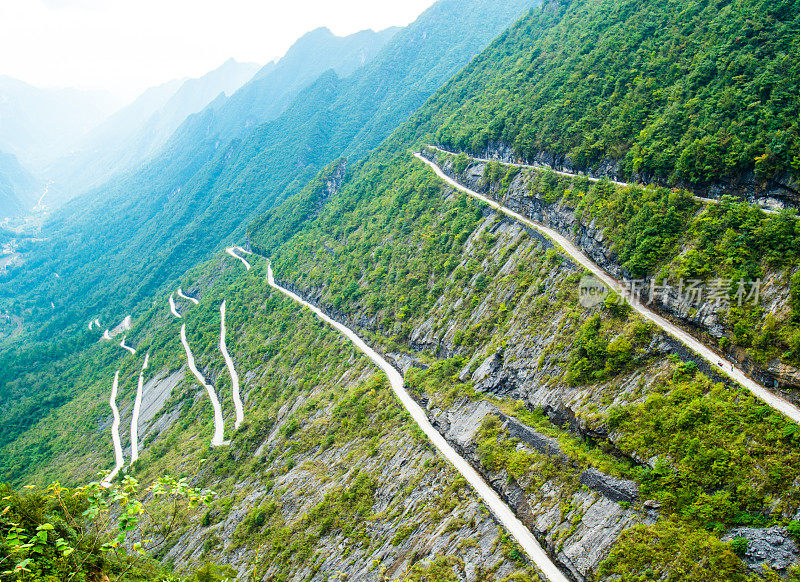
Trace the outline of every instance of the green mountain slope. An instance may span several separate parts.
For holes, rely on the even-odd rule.
[[[449,39],[459,50],[443,54],[449,61],[437,69],[442,76],[464,64],[483,45],[530,6],[529,0],[506,3],[500,11],[493,2],[473,0],[466,11],[464,3],[447,1],[432,9],[436,18],[424,15],[377,56],[371,84],[362,79],[351,94],[347,112],[330,111],[326,95],[349,83],[330,72],[305,91],[279,120],[258,127],[243,139],[218,147],[215,138],[199,136],[185,156],[181,151],[111,185],[108,189],[70,203],[45,227],[43,240],[26,257],[27,262],[0,283],[0,304],[14,314],[23,314],[28,336],[0,354],[4,364],[0,370],[0,418],[25,418],[22,428],[74,396],[74,385],[51,381],[81,362],[81,351],[92,344],[84,332],[89,321],[99,316],[104,324],[120,320],[129,313],[151,307],[155,293],[226,242],[242,240],[249,220],[272,207],[289,184],[303,185],[342,148],[328,145],[329,126],[344,126],[359,109],[359,100],[367,89],[376,93],[364,104],[377,118],[402,120],[409,106],[404,89],[428,77],[431,63],[442,57],[441,45]],[[21,429],[16,426],[0,435],[1,442],[10,442]],[[215,152],[212,160],[206,163],[208,152]]]
[[[20,216],[31,210],[36,203],[36,190],[38,186],[36,181],[19,163],[15,156],[0,152],[0,218]]]
[[[292,103],[297,93],[326,71],[332,70],[344,78],[371,61],[398,32],[396,27],[377,32],[366,30],[344,37],[338,37],[326,28],[320,28],[303,35],[289,50],[283,58],[262,68],[251,81],[227,99],[213,105],[194,118],[188,120],[172,140],[174,144],[184,141],[200,132],[215,136],[223,142],[244,135],[248,129],[275,118]]]
[[[329,73],[299,98],[279,121],[256,128],[247,138],[219,145],[214,136],[201,136],[156,163],[66,207],[45,227],[48,240],[32,251],[26,266],[3,284],[0,294],[14,311],[31,313],[34,320],[45,319],[50,321],[36,332],[51,336],[98,311],[113,308],[114,320],[151,295],[153,291],[197,262],[212,249],[244,233],[246,221],[271,207],[290,183],[304,184],[326,163],[336,157],[345,144],[328,145],[330,118],[340,114],[330,110],[326,96],[343,82]],[[364,106],[384,117],[393,112],[395,122],[401,121],[410,104],[393,98],[428,74],[430,63],[440,56],[441,35],[460,43],[458,59],[448,53],[448,71],[458,67],[530,3],[522,0],[499,11],[488,2],[475,2],[470,11],[464,11],[460,3],[446,3],[440,20],[423,17],[409,29],[427,44],[409,44],[408,34],[386,46],[371,83],[358,84],[379,94]],[[335,123],[342,126],[359,108],[361,93],[350,94],[349,109]],[[403,58],[412,61],[400,78],[391,77],[392,71],[402,68]],[[474,26],[482,13],[485,17],[480,28]],[[51,300],[58,308],[54,315],[50,308]]]
[[[122,369],[123,427],[128,419],[142,353],[149,351],[159,375],[157,393],[172,388],[147,428],[146,453],[131,472],[147,481],[166,468],[179,468],[196,483],[220,488],[224,492],[215,509],[189,525],[169,554],[185,561],[202,546],[202,554],[274,578],[356,576],[364,566],[394,576],[403,566],[411,580],[466,580],[475,565],[491,564],[495,558],[468,561],[482,546],[481,522],[466,510],[467,494],[455,493],[447,476],[430,495],[434,472],[379,378],[372,378],[363,358],[309,315],[293,309],[264,283],[266,258],[252,256],[253,271],[226,255],[195,268],[181,282],[202,304],[180,304],[201,369],[219,389],[230,426],[232,391],[217,346],[217,305],[228,299],[237,351],[233,354],[246,381],[249,420],[232,436],[231,448],[208,450],[212,432],[208,399],[185,370],[177,338],[177,323],[161,297],[149,291],[194,245],[203,245],[203,226],[238,236],[244,227],[235,218],[265,207],[274,207],[248,227],[251,248],[271,260],[277,277],[354,329],[398,365],[432,423],[510,504],[551,555],[575,580],[757,581],[799,575],[775,548],[790,548],[800,531],[800,429],[626,307],[612,301],[586,307],[579,301],[579,283],[586,273],[546,238],[445,185],[411,151],[429,141],[497,152],[520,137],[504,125],[490,135],[492,119],[520,119],[541,114],[542,107],[525,89],[523,70],[561,38],[571,50],[566,57],[592,53],[592,34],[581,45],[576,34],[604,27],[607,48],[633,40],[646,23],[671,15],[678,34],[699,34],[716,21],[716,12],[690,1],[622,4],[617,0],[549,4],[517,22],[364,160],[347,166],[326,147],[338,132],[335,111],[314,103],[336,103],[351,81],[327,72],[282,116],[225,150],[195,178],[198,190],[172,191],[158,202],[186,201],[169,209],[182,217],[194,216],[186,237],[164,252],[163,270],[153,274],[143,268],[125,282],[152,303],[138,313],[127,339],[140,350],[135,358],[103,341],[60,361],[47,382],[5,371],[8,416],[24,418],[27,425],[0,443],[0,471],[15,482],[86,479],[87,467],[111,467],[106,398],[114,369]],[[672,263],[705,278],[722,269],[771,278],[773,314],[786,314],[795,326],[796,224],[793,214],[767,215],[745,203],[695,201],[687,191],[626,186],[472,161],[467,156],[440,156],[439,164],[457,178],[537,219],[551,222],[605,267],[651,276]],[[243,210],[236,204],[268,183],[259,171],[278,155],[287,197]],[[752,0],[736,4],[753,27],[771,26],[786,14]],[[499,569],[475,570],[475,578],[488,580],[524,580],[530,574],[512,573],[519,550],[507,547]],[[783,115],[771,119],[768,108],[755,108],[751,141],[767,140],[774,123],[791,126],[797,119]],[[298,127],[298,150],[285,151],[272,137]],[[557,50],[552,60],[541,59],[547,83],[559,84]],[[590,74],[633,75],[608,61]],[[422,542],[432,531],[454,532],[448,544]],[[717,108],[717,93],[690,104],[702,112]],[[581,136],[616,118],[616,111],[581,127]],[[687,120],[689,133],[708,130],[701,114]],[[727,36],[708,37],[705,51],[726,48]],[[636,57],[657,70],[661,61],[657,50]],[[35,408],[44,393],[54,398],[45,411]],[[587,88],[592,79],[576,74],[574,84]],[[87,345],[99,335],[88,333],[73,341]],[[310,182],[302,181],[312,168],[323,168]],[[404,480],[403,466],[412,466],[415,478]],[[225,183],[230,190],[220,194],[212,185]],[[630,20],[631,15],[650,14],[650,20]],[[762,261],[752,246],[769,251]]]
[[[550,5],[555,25],[543,35],[539,22],[530,18],[509,31],[506,38],[453,84],[449,93],[438,100],[440,120],[437,137],[442,144],[477,153],[491,144],[507,143],[518,156],[626,177],[698,185],[736,180],[748,192],[771,190],[797,203],[797,175],[800,170],[797,93],[800,86],[798,5],[794,2],[757,2],[749,0],[704,2],[669,1],[657,5],[637,2],[588,2],[576,1]]]
[[[406,376],[434,417],[451,423],[472,402],[489,401],[547,431],[557,427],[585,441],[584,460],[600,469],[600,450],[632,464],[618,473],[637,483],[643,496],[634,508],[658,507],[658,523],[634,526],[605,546],[609,560],[592,568],[567,559],[563,565],[578,575],[621,580],[662,577],[686,580],[744,580],[748,572],[717,537],[737,537],[745,526],[780,528],[799,519],[800,502],[791,467],[800,452],[797,427],[736,387],[720,382],[715,370],[645,326],[627,310],[608,303],[588,310],[578,303],[577,288],[582,272],[554,252],[536,246],[536,237],[492,212],[477,213],[410,157],[409,150],[427,142],[507,156],[502,144],[513,144],[519,157],[534,159],[541,152],[571,155],[585,167],[611,159],[626,161],[644,144],[665,156],[664,171],[648,170],[656,178],[690,182],[725,181],[757,168],[754,153],[778,135],[793,149],[796,100],[778,90],[793,83],[798,58],[792,56],[796,11],[752,1],[713,6],[688,2],[622,4],[610,1],[555,4],[517,23],[431,99],[364,164],[352,169],[332,196],[322,187],[334,168],[251,226],[252,247],[273,260],[277,275],[358,328],[386,352],[398,353],[431,367]],[[461,180],[563,232],[609,269],[664,279],[672,275],[711,280],[764,277],[764,307],[716,314],[676,313],[705,340],[745,366],[779,356],[784,374],[794,358],[796,254],[797,220],[791,212],[769,216],[745,203],[700,204],[689,193],[659,188],[623,187],[473,161],[464,156],[440,156],[440,163]],[[561,492],[562,507],[569,507],[569,471],[561,461],[542,469],[541,459],[516,457],[521,445],[485,420],[475,441],[477,462],[495,483],[510,476],[528,486],[528,506],[536,509],[539,528],[548,500],[537,494],[543,482]],[[697,65],[687,60],[693,39],[703,38],[702,52],[742,61],[763,57],[762,67],[786,66],[785,81],[748,111],[727,107],[727,96],[750,99],[754,85],[730,77],[727,69],[709,70],[702,86],[696,82]],[[681,162],[699,163],[689,147],[694,139],[722,140],[712,124],[729,123],[747,145],[728,170],[711,164],[705,176],[683,174]],[[566,533],[556,521],[544,535],[554,554],[569,546],[577,557],[585,518],[580,510]],[[670,92],[670,106],[640,104],[622,83],[642,75],[650,70],[652,85]],[[770,36],[731,50],[728,24],[717,13],[735,21],[742,30],[766,30]],[[671,57],[668,61],[657,49],[626,52],[631,64],[614,52],[633,43],[649,44],[648,30]],[[641,121],[665,128],[659,144],[629,116],[641,113]],[[697,544],[708,553],[685,561]],[[590,138],[596,147],[591,156],[580,149]],[[760,563],[748,554],[751,571],[760,571]],[[769,415],[774,431],[757,418]],[[786,161],[772,177],[792,168]],[[769,60],[783,49],[790,56]],[[670,63],[682,74],[668,75]]]
[[[743,524],[778,525],[791,521],[800,507],[791,467],[800,454],[795,425],[762,405],[742,389],[710,380],[688,355],[626,309],[609,305],[586,309],[577,302],[582,271],[527,230],[452,193],[405,152],[377,154],[349,178],[321,210],[284,244],[267,249],[259,227],[250,235],[255,248],[272,255],[277,275],[351,323],[383,350],[424,363],[424,371],[409,371],[406,377],[435,418],[453,420],[483,401],[495,403],[506,413],[568,441],[571,434],[586,446],[566,453],[567,457],[636,482],[642,497],[630,506],[644,513],[626,516],[632,525],[647,515],[645,500],[660,507],[659,514],[674,521],[677,537],[701,536],[724,566],[701,566],[688,579],[744,579],[743,566],[705,531],[723,533]],[[528,504],[542,515],[550,500],[539,492],[556,490],[563,507],[573,507],[571,463],[516,456],[519,445],[489,425],[474,441],[478,462],[493,483],[507,473],[528,491]],[[680,572],[683,543],[664,549],[657,564],[632,564],[624,558],[640,539],[632,532],[588,543],[597,552],[618,552],[619,571],[629,574],[651,567]],[[596,568],[577,559],[595,513],[576,510],[572,529],[552,521],[543,536],[555,554],[561,542],[573,548],[575,559],[563,562],[574,573],[587,576]],[[654,528],[643,527],[643,535],[658,538],[667,521]],[[623,464],[607,466],[603,451]]]
[[[354,577],[393,572],[413,580],[440,579],[455,566],[485,572],[489,580],[535,581],[513,541],[505,537],[469,488],[444,461],[438,459],[370,362],[340,335],[266,285],[264,260],[253,259],[254,270],[246,272],[239,261],[224,253],[195,269],[181,281],[182,289],[201,300],[199,306],[178,298],[181,321],[171,316],[164,298],[139,318],[126,338],[138,351],[133,356],[112,342],[98,342],[61,378],[77,387],[75,398],[42,419],[0,455],[0,476],[18,483],[47,485],[53,478],[70,485],[81,484],[112,465],[108,395],[115,370],[121,370],[118,399],[125,457],[129,461],[130,425],[136,382],[145,352],[150,354],[141,422],[142,457],[126,472],[145,484],[165,473],[190,480],[193,487],[213,489],[217,494],[210,508],[181,522],[178,534],[167,540],[158,558],[168,555],[179,571],[192,566],[199,546],[204,560],[231,564],[242,577],[290,579],[313,569],[316,580],[335,579],[338,571]],[[178,332],[183,322],[199,367],[220,394],[230,446],[210,449],[211,409],[205,391],[187,371]],[[245,424],[234,432],[231,381],[217,345],[220,327],[219,303],[227,300],[227,344],[240,375],[245,403]]]

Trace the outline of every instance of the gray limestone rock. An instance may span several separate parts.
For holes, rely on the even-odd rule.
[[[747,527],[740,527],[732,530],[723,537],[723,541],[729,541],[735,538],[747,538],[748,546],[743,558],[751,570],[757,573],[761,573],[765,564],[781,573],[785,573],[791,566],[797,562],[800,555],[797,544],[784,527],[759,528]]]

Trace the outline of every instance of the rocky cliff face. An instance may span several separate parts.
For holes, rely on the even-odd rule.
[[[473,388],[476,396],[452,400],[437,392],[418,392],[415,397],[426,408],[432,424],[486,478],[537,536],[542,544],[573,580],[592,581],[599,565],[624,529],[636,524],[653,522],[657,516],[656,503],[640,498],[637,485],[577,462],[564,452],[558,440],[531,427],[490,401],[498,398],[503,402],[523,401],[530,409],[541,409],[553,424],[580,439],[597,439],[613,445],[614,438],[606,428],[588,420],[584,411],[587,402],[600,402],[604,387],[570,387],[563,382],[563,362],[572,350],[569,340],[572,328],[568,314],[573,306],[564,298],[565,288],[579,272],[573,263],[556,259],[545,262],[553,244],[539,233],[488,211],[482,223],[467,241],[462,268],[468,269],[470,258],[486,255],[474,268],[472,278],[465,283],[452,280],[445,286],[452,292],[442,296],[423,318],[409,321],[407,350],[391,351],[381,344],[392,330],[382,328],[379,318],[350,310],[337,310],[326,306],[327,288],[304,289],[283,280],[281,284],[316,304],[334,318],[372,338],[372,347],[386,355],[408,378],[416,370],[428,370],[430,360],[425,354],[435,354],[436,359],[459,357],[465,362],[457,379]],[[504,440],[541,460],[543,471],[517,480],[506,471],[487,468],[478,452],[480,426],[487,416],[498,418],[506,434]],[[494,318],[496,305],[501,303],[509,306],[509,318],[502,331],[494,329],[505,345],[494,344],[486,349],[459,341],[459,334]],[[675,351],[668,340],[657,334],[640,357],[653,359],[652,376],[656,375],[662,357]],[[540,283],[525,291],[499,283],[524,267],[540,274]],[[643,381],[642,374],[624,379],[618,390],[621,401]],[[477,297],[474,288],[481,272],[491,274],[487,295]],[[539,320],[531,320],[531,309],[549,309]],[[481,252],[486,239],[497,241],[488,253]],[[646,459],[627,459],[632,462],[646,464]],[[487,337],[492,337],[492,330],[481,331]],[[614,404],[613,400],[604,403],[603,408]]]
[[[736,196],[775,210],[787,207],[798,207],[800,203],[800,185],[795,178],[787,174],[768,179],[758,179],[754,172],[750,171],[728,181],[717,181],[705,184],[669,183],[670,187],[686,188],[703,197],[714,199],[719,199],[726,195]],[[647,174],[624,175],[617,160],[606,159],[591,167],[583,167],[575,164],[569,156],[557,155],[544,151],[539,151],[532,160],[524,160],[519,158],[512,147],[500,142],[493,142],[477,154],[477,157],[511,163],[538,164],[555,170],[587,175],[596,178],[607,178],[619,181],[628,181],[648,184],[667,185],[664,181]]]
[[[495,199],[511,209],[562,234],[580,248],[598,265],[614,277],[621,280],[631,280],[631,274],[622,266],[609,241],[596,223],[583,220],[573,207],[561,200],[551,203],[531,193],[526,173],[519,173],[502,193],[498,184],[487,184],[484,179],[485,162],[472,163],[461,173],[455,171],[452,156],[443,156],[442,171],[466,186]],[[651,294],[650,281],[641,284],[638,293],[641,301],[708,344],[719,347],[719,341],[728,331],[722,313],[708,303],[695,306],[681,301],[675,288],[666,293]],[[736,361],[758,381],[773,388],[789,400],[800,402],[800,371],[777,360],[760,367],[743,350],[729,350],[726,356]],[[783,292],[767,283],[763,288],[764,300],[772,311],[779,308],[779,296]],[[502,161],[513,161],[513,152],[506,147],[497,146],[487,153]],[[427,150],[422,154],[436,162],[434,152]],[[575,170],[564,166],[569,171]]]
[[[476,467],[510,505],[517,515],[540,539],[548,551],[571,577],[581,582],[594,579],[594,573],[609,549],[623,530],[638,523],[654,523],[656,515],[654,511],[630,509],[639,499],[638,487],[634,482],[612,477],[592,468],[581,471],[562,450],[557,440],[547,436],[503,413],[494,405],[485,401],[475,402],[463,400],[444,410],[437,408],[429,409],[429,417],[434,425],[456,449]],[[483,464],[478,453],[478,433],[482,423],[488,416],[496,417],[518,449],[543,456],[560,469],[560,477],[540,483],[534,474],[528,474],[520,482],[505,471],[492,471]]]

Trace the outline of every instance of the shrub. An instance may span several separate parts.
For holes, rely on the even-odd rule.
[[[639,525],[625,530],[619,538],[608,557],[600,566],[599,577],[617,580],[651,580],[720,582],[745,581],[747,577],[744,566],[729,544],[722,542],[712,534],[702,529],[694,529],[676,520],[662,520],[653,525]]]
[[[800,543],[800,521],[793,521],[788,524],[787,529],[790,535],[796,539]]]
[[[735,554],[742,556],[747,552],[749,542],[747,538],[743,537],[736,537],[731,540],[731,547]]]

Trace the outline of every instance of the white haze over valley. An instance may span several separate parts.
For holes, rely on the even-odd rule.
[[[432,4],[434,0],[295,0],[291,2],[268,0],[229,0],[225,2],[202,0],[3,0],[0,4],[0,73],[40,87],[69,87],[110,91],[123,104],[150,87],[175,79],[201,76],[232,57],[240,62],[266,63],[282,56],[294,41],[308,31],[324,26],[338,35],[347,35],[365,29],[381,30],[393,26],[405,26]]]

